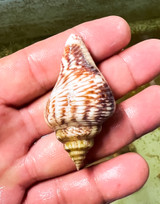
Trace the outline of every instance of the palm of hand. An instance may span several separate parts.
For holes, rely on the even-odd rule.
[[[130,31],[127,24],[121,18],[115,17],[110,17],[86,23],[53,37],[33,45],[5,58],[1,59],[0,64],[0,81],[1,85],[0,102],[0,125],[1,123],[0,135],[0,203],[29,203],[95,203],[110,202],[129,194],[140,188],[146,180],[148,175],[148,167],[144,160],[136,154],[132,153],[125,154],[109,161],[74,173],[70,173],[76,168],[63,148],[62,144],[56,140],[55,136],[47,126],[44,121],[43,115],[44,107],[50,91],[56,80],[61,57],[65,41],[69,34],[73,32],[80,33],[106,79],[111,87],[116,98],[117,99],[124,95],[129,91],[149,81],[160,73],[160,61],[159,57],[160,47],[160,42],[157,40],[149,40],[138,44],[117,54],[130,40]],[[154,129],[160,124],[160,106],[158,98],[160,98],[160,90],[159,86],[154,86],[147,89],[118,105],[116,112],[112,118],[104,126],[103,131],[100,136],[96,138],[96,146],[88,153],[87,162],[91,162],[113,153],[125,145],[128,144],[145,133]],[[103,29],[102,34],[98,31]],[[48,136],[40,138],[44,135]],[[85,195],[79,197],[80,194]]]

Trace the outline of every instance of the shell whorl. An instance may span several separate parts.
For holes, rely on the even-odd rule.
[[[45,114],[45,118],[49,126],[53,128],[56,132],[57,138],[64,144],[64,148],[68,151],[73,161],[75,162],[77,169],[81,168],[83,165],[83,161],[88,151],[94,144],[94,139],[95,135],[99,133],[101,129],[102,124],[109,116],[113,114],[115,107],[115,103],[114,98],[110,89],[107,83],[102,75],[96,66],[91,56],[81,38],[77,35],[71,34],[67,41],[65,45],[64,53],[62,58],[61,67],[60,73],[56,84],[52,92],[47,104]]]

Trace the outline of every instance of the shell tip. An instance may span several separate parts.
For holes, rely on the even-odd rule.
[[[77,171],[81,169],[82,168],[82,164],[80,163],[75,163],[75,164]]]
[[[79,36],[75,34],[70,34],[70,35],[67,40],[65,45],[68,46],[66,45],[79,44],[80,39],[81,40],[80,36]]]
[[[81,170],[80,169],[79,165],[76,165],[76,166],[77,171]]]

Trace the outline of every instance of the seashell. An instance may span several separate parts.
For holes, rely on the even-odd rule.
[[[106,119],[112,115],[115,109],[115,101],[111,91],[106,81],[96,66],[90,54],[81,38],[77,35],[71,34],[66,42],[64,52],[61,63],[61,68],[59,76],[55,86],[52,91],[51,95],[47,103],[45,111],[45,119],[48,125],[55,130],[56,135],[57,139],[63,143],[65,149],[69,154],[76,166],[77,170],[83,167],[85,158],[88,151],[94,144],[94,137],[100,132],[102,128],[102,124]]]

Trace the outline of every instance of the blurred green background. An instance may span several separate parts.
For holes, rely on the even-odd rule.
[[[111,15],[117,15],[123,17],[130,25],[132,33],[132,39],[129,46],[149,38],[160,38],[160,0],[84,0],[39,0],[0,0],[0,57],[5,56],[35,42],[53,35],[85,21],[91,20]],[[150,175],[148,181],[142,189],[132,195],[112,203],[117,204],[133,204],[137,203],[144,204],[160,204],[160,135],[160,127],[154,131],[147,134],[133,143],[119,151],[116,155],[130,151],[136,152],[142,155],[148,162],[150,169]],[[160,84],[160,76],[158,76],[149,83],[130,93],[124,98],[122,100],[135,94],[148,86],[155,84]]]

